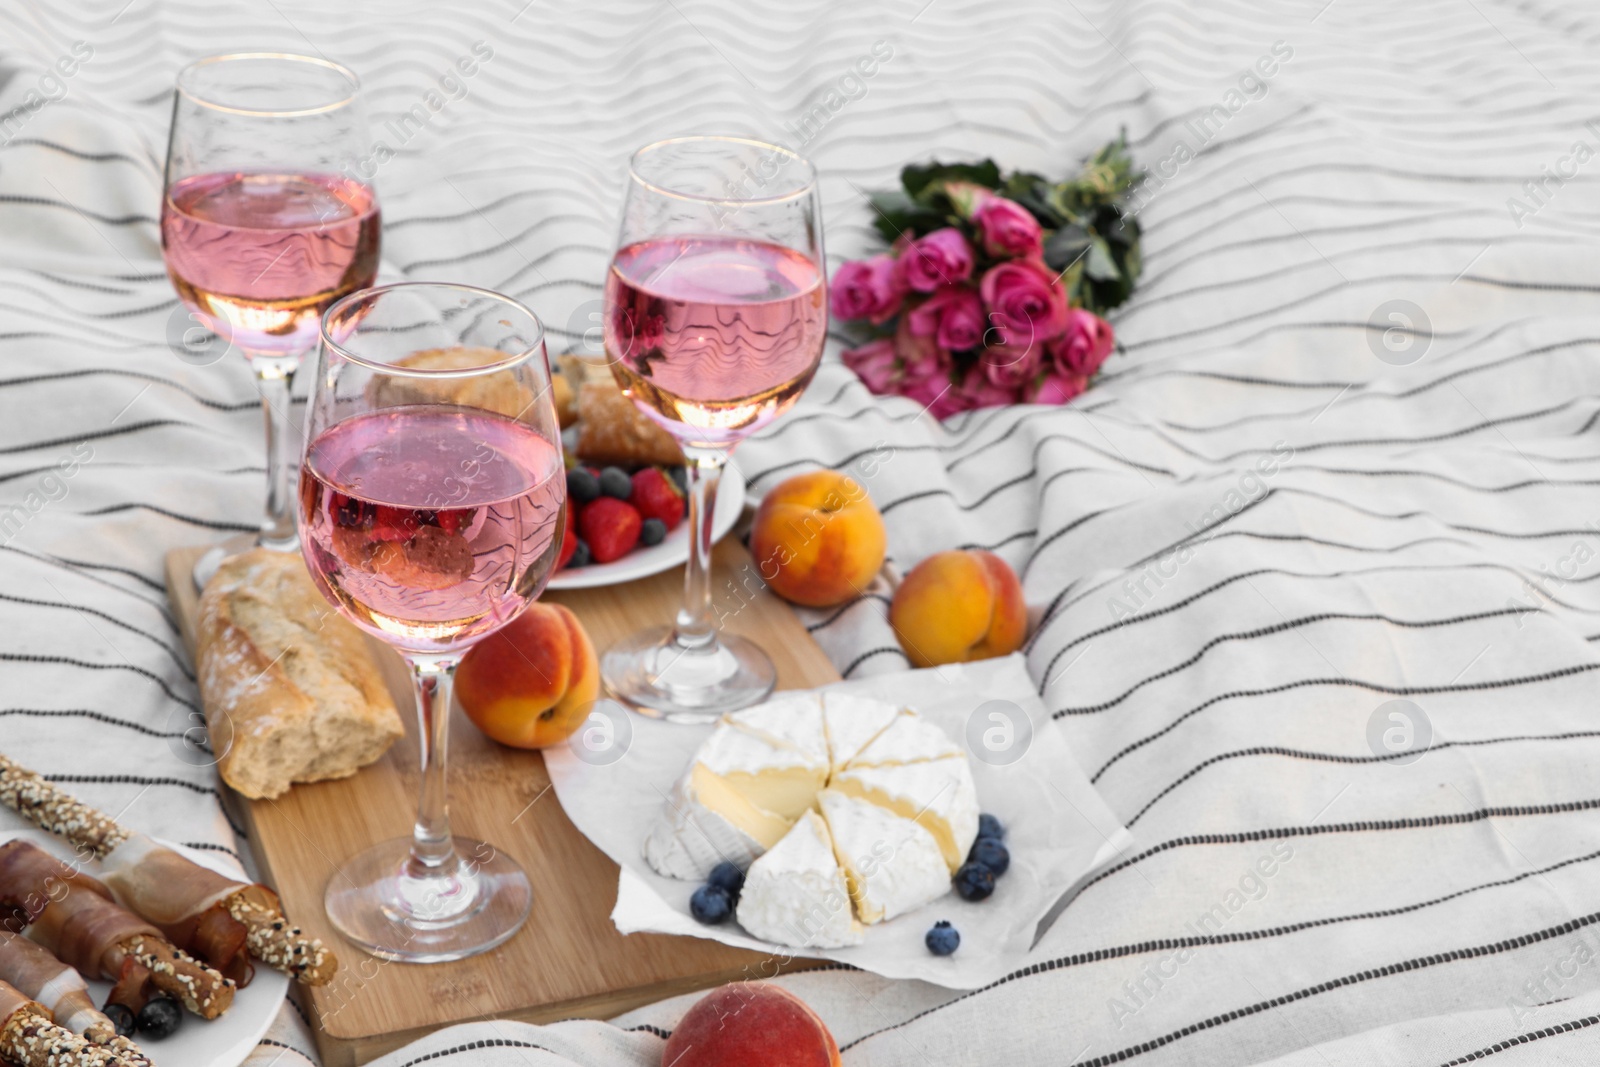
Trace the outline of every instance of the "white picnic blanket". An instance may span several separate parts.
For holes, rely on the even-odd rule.
[[[174,72],[195,56],[244,47],[320,52],[357,69],[396,157],[379,169],[386,276],[474,282],[524,298],[571,342],[593,326],[626,155],[647,140],[694,131],[735,132],[800,145],[823,170],[830,263],[866,252],[873,239],[864,191],[890,184],[905,161],[992,155],[1005,165],[1062,174],[1121,127],[1154,177],[1142,210],[1148,268],[1135,299],[1113,317],[1122,348],[1098,388],[1066,409],[994,409],[933,424],[910,401],[874,399],[832,356],[798,409],[736,456],[757,493],[797,470],[887,455],[869,478],[899,568],[958,544],[992,547],[1023,574],[1035,623],[1027,660],[1047,707],[1135,843],[1067,906],[1024,969],[970,994],[836,970],[783,979],[822,1013],[852,1064],[1295,1064],[1592,1063],[1600,1054],[1600,655],[1600,304],[1596,12],[1537,0],[1126,0],[930,0],[796,5],[763,0],[441,3],[202,3],[198,0],[6,0],[0,22],[0,747],[143,830],[207,847],[247,851],[219,808],[214,772],[178,758],[196,689],[163,600],[162,553],[254,524],[262,491],[260,419],[243,362],[190,366],[168,346],[179,312],[160,260],[154,220]],[[604,1023],[478,1024],[433,1036],[383,1062],[654,1064],[688,997]],[[902,669],[881,595],[807,619],[847,676]],[[314,1057],[305,1023],[288,1008],[252,1064]],[[384,123],[421,103],[430,120],[401,139]],[[889,49],[869,79],[854,62]]]

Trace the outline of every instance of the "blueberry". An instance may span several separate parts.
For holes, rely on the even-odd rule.
[[[641,526],[639,540],[642,545],[651,546],[661,543],[667,535],[667,528],[663,520],[653,517],[644,520]]]
[[[936,956],[948,956],[955,952],[960,943],[960,934],[947,920],[939,920],[925,934],[925,943],[930,953]]]
[[[592,562],[591,550],[585,541],[578,539],[573,552],[567,564],[568,568],[575,568],[587,566]]]
[[[731,862],[721,862],[710,873],[707,880],[708,884],[724,890],[736,901],[743,885],[744,875],[737,865]]]
[[[579,504],[588,504],[599,497],[601,490],[600,481],[592,471],[580,466],[567,471],[567,494],[569,499]]]
[[[995,838],[980,836],[975,842],[968,856],[969,861],[979,864],[990,869],[996,877],[1005,874],[1009,866],[1009,851],[1001,841]]]
[[[166,996],[159,996],[151,999],[137,1014],[137,1026],[140,1033],[156,1039],[165,1038],[176,1031],[182,1021],[182,1012],[176,1001]]]
[[[134,1014],[128,1006],[120,1003],[107,1003],[102,1012],[111,1020],[118,1035],[124,1037],[130,1037],[135,1033],[136,1023]]]
[[[667,468],[667,474],[670,479],[677,487],[680,492],[686,496],[688,489],[686,468],[677,466]]]
[[[611,466],[603,469],[600,473],[598,485],[600,494],[627,501],[632,493],[632,481],[628,473],[619,467]]]
[[[975,902],[988,898],[993,892],[995,887],[995,873],[984,864],[969,861],[958,870],[953,880],[956,891],[964,900]]]
[[[691,913],[696,920],[703,924],[719,924],[727,920],[732,912],[733,904],[732,896],[726,889],[718,885],[706,884],[696,889],[691,897],[690,906]]]
[[[978,838],[991,838],[1002,841],[1006,835],[1005,828],[995,816],[986,813],[979,816]]]

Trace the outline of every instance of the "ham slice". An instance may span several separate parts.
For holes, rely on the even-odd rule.
[[[215,970],[203,966],[172,945],[155,925],[133,914],[100,893],[103,884],[65,864],[25,840],[17,839],[0,846],[0,907],[18,908],[30,922],[26,934],[78,972],[115,981],[123,972],[124,962],[131,957],[151,971],[153,983],[205,1018],[214,1018],[229,1007],[236,986]]]
[[[149,1067],[149,1061],[132,1041],[118,1035],[112,1021],[96,1008],[81,974],[56,958],[45,948],[20,935],[0,932],[0,980],[37,1002],[50,1012],[57,1024],[93,1043],[107,1046],[131,1067]]]
[[[53,1022],[44,1007],[8,983],[0,981],[0,1061],[26,1067],[124,1067],[128,1062],[108,1048],[91,1044]]]

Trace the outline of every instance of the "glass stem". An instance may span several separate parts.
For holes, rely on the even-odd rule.
[[[253,355],[251,359],[262,403],[265,424],[268,489],[266,507],[258,542],[264,547],[279,551],[291,552],[299,550],[293,496],[294,473],[298,465],[299,442],[292,416],[292,381],[301,356]]]
[[[674,640],[683,649],[696,650],[715,645],[716,638],[711,609],[711,560],[715,503],[726,454],[718,450],[686,448],[690,535],[690,550],[685,572],[684,601],[675,619]]]
[[[417,878],[435,878],[453,874],[456,857],[449,820],[447,790],[448,734],[456,660],[443,657],[406,655],[416,689],[421,774],[418,803],[408,874]]]

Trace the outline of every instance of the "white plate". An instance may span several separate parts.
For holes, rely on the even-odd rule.
[[[577,827],[622,868],[613,922],[623,934],[644,931],[701,937],[782,957],[801,956],[838,960],[890,978],[920,979],[950,988],[971,989],[992,982],[1023,963],[1039,923],[1070,888],[1126,842],[1126,832],[1087,780],[1036,693],[1019,654],[1001,659],[889,674],[837,685],[837,689],[910,705],[968,750],[981,810],[994,814],[1005,824],[1012,863],[988,901],[969,903],[950,892],[908,914],[867,928],[864,944],[835,950],[788,948],[751,937],[734,921],[710,927],[694,921],[687,906],[697,884],[660,876],[644,862],[642,845],[674,783],[713,727],[679,725],[633,715],[603,701],[592,715],[618,718],[601,726],[594,718],[566,744],[543,750],[548,771],[561,805]],[[949,919],[961,933],[961,948],[951,957],[932,957],[923,943],[928,928],[938,919]],[[994,736],[1003,727],[1015,744],[996,754]],[[610,746],[583,749],[599,733],[618,740]]]
[[[177,1033],[163,1040],[152,1040],[136,1034],[134,1038],[158,1067],[236,1067],[250,1055],[272,1024],[284,1002],[290,981],[287,975],[258,963],[250,986],[237,992],[230,1010],[211,1022],[187,1012]],[[250,881],[237,862],[225,854],[192,849],[166,841],[160,842],[195,862],[233,878]],[[21,837],[30,841],[67,863],[78,861],[71,847],[59,837],[35,830],[0,831],[0,843]],[[102,1005],[111,988],[111,983],[91,979],[87,984],[96,1005]],[[84,873],[96,876],[98,864],[85,864]]]
[[[623,583],[656,574],[685,562],[688,557],[690,528],[686,518],[656,546],[638,547],[619,559],[607,564],[592,564],[586,567],[561,569],[548,581],[547,588],[554,590],[589,588]],[[713,525],[713,541],[720,541],[735,525],[744,506],[746,483],[741,473],[730,464],[724,468],[718,490]]]

